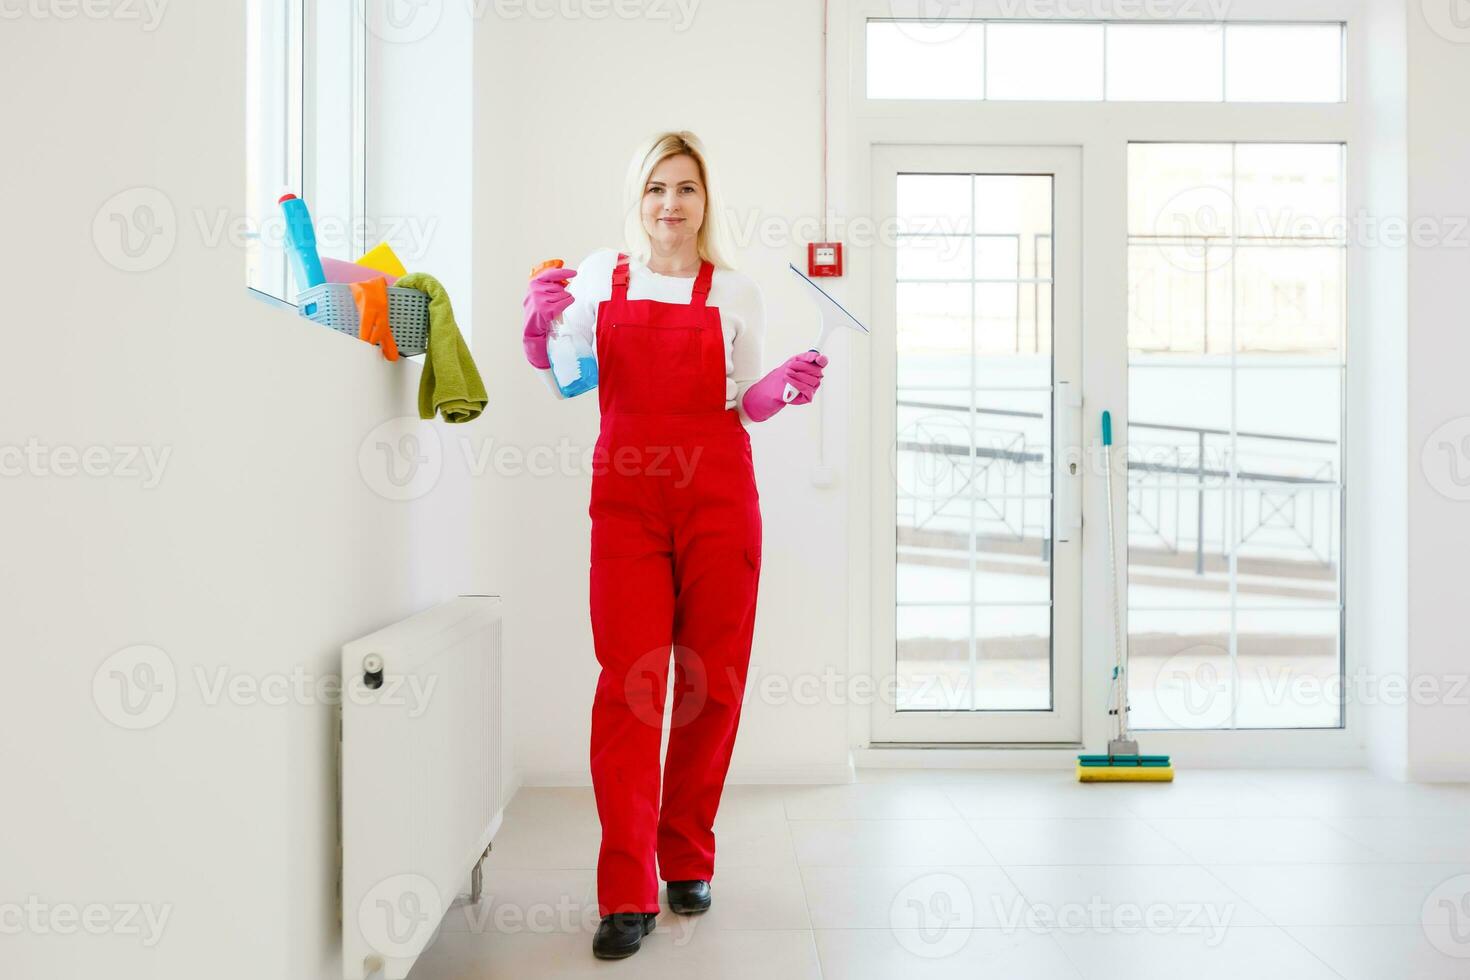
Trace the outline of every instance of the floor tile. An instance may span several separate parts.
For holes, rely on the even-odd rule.
[[[929,819],[958,817],[959,813],[946,795],[936,787],[929,787],[855,783],[843,785],[793,788],[785,794],[785,811],[788,819]]]
[[[799,864],[805,866],[986,866],[996,863],[963,820],[792,820],[790,824]]]
[[[1005,872],[997,868],[920,867],[888,868],[864,867],[805,867],[801,871],[813,926],[820,929],[886,929],[905,924],[915,915],[934,908],[958,909],[963,928],[998,927],[1005,921],[1017,921],[1017,904],[1025,902]]]
[[[699,929],[758,930],[778,930],[807,929],[811,928],[802,877],[794,865],[782,868],[718,868],[711,884],[713,903],[710,911],[688,918]],[[661,902],[667,908],[667,896],[661,896]]]
[[[1127,796],[1137,787],[1126,785],[1096,784],[1083,785],[1077,782],[1070,772],[1050,774],[1022,774],[1000,773],[985,781],[965,784],[945,785],[941,788],[963,816],[970,818],[1003,817],[1129,817],[1137,815],[1127,804]]]
[[[1407,864],[1269,865],[1212,866],[1208,869],[1278,926],[1320,925],[1343,926],[1370,925],[1411,925],[1420,923],[1426,900],[1438,886],[1470,871],[1466,865]]]
[[[1398,862],[1432,862],[1470,863],[1470,811],[1463,816],[1445,817],[1328,817],[1321,818],[1336,830],[1370,849]]]
[[[689,976],[736,980],[822,980],[813,934],[806,930],[746,932],[709,929],[677,932],[661,927],[645,938],[640,951],[621,961],[599,961],[591,955],[591,935],[503,935],[443,934],[415,965],[409,980],[485,980],[492,977],[573,979],[618,977],[648,980],[688,980]]]
[[[817,930],[816,937],[824,977],[828,980],[975,980],[982,977],[1033,980],[1078,980],[1079,975],[1051,936],[1032,932],[985,929],[951,930]]]
[[[602,835],[591,788],[522,788],[507,807],[503,825],[494,840],[492,850],[485,862],[486,869],[501,867],[562,869],[594,869]]]
[[[1007,819],[987,818],[968,821],[987,849],[1002,866],[1017,865],[1147,865],[1196,863],[1176,845],[1137,818],[1042,818]]]
[[[1313,952],[1347,980],[1462,980],[1470,979],[1470,932],[1461,933],[1458,941],[1447,935],[1437,936],[1442,948],[1435,947],[1424,927],[1407,926],[1293,926],[1286,929],[1289,934]]]
[[[1143,927],[1137,929],[1081,932],[1057,931],[1056,940],[1085,980],[1177,980],[1181,977],[1199,980],[1337,980],[1337,974],[1310,951],[1281,930],[1273,927],[1231,927],[1221,932],[1156,930]],[[1375,980],[1385,980],[1393,974],[1385,974]]]
[[[1032,907],[1034,916],[1040,924],[1083,929],[1126,925],[1135,920],[1224,927],[1271,924],[1258,909],[1209,872],[1201,867],[1160,865],[1147,867],[1008,867],[1004,869]]]
[[[1339,863],[1370,863],[1388,860],[1387,854],[1375,847],[1367,846],[1330,826],[1321,819],[1306,817],[1238,817],[1234,818],[1149,818],[1147,823],[1164,837],[1173,842],[1197,864]]]

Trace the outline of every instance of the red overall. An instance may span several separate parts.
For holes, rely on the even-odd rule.
[[[736,734],[751,647],[760,562],[761,521],[748,434],[735,409],[726,409],[725,347],[718,308],[706,306],[714,266],[703,262],[688,305],[628,299],[628,258],[618,255],[611,298],[599,307],[596,331],[601,419],[591,492],[590,610],[596,656],[602,668],[591,714],[591,772],[603,835],[598,864],[599,914],[658,910],[659,880],[711,879],[714,854],[713,825]],[[674,696],[660,802],[660,747],[671,656],[674,663]]]

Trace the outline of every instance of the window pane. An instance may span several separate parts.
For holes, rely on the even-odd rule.
[[[1340,492],[1336,489],[1308,485],[1256,482],[1242,479],[1236,502],[1235,520],[1238,524],[1236,603],[1242,610],[1270,606],[1314,604],[1335,609],[1338,599],[1340,540]]]
[[[1318,610],[1296,609],[1285,611],[1242,611],[1237,614],[1239,695],[1235,721],[1241,728],[1318,728],[1337,727],[1341,714],[1338,652],[1340,615],[1336,607]]]
[[[1340,481],[1341,388],[1342,370],[1337,365],[1306,359],[1251,358],[1241,355],[1235,374],[1236,419],[1239,430],[1236,457],[1241,471],[1266,479],[1304,481],[1334,484]]]
[[[1235,546],[1236,518],[1228,492],[1218,488],[1221,480],[1207,469],[1218,464],[1211,456],[1219,437],[1205,442],[1205,472],[1200,472],[1197,434],[1130,428],[1128,538],[1128,597],[1131,618],[1135,611],[1201,608],[1228,608],[1231,600],[1229,559]]]
[[[1344,189],[1342,185],[1344,148],[1339,144],[1239,144],[1235,150],[1235,200],[1240,237],[1298,241],[1323,241],[1344,245],[1346,236]]]
[[[896,444],[894,448],[896,516],[899,710],[1024,710],[1049,708],[1051,695],[1050,624],[1051,578],[1051,281],[1051,177],[1046,175],[976,174],[951,175],[901,174],[897,180],[898,209],[905,226],[898,243]],[[920,235],[907,230],[925,223],[933,230]]]
[[[1129,611],[1129,693],[1130,721],[1134,729],[1210,729],[1230,726],[1234,686],[1229,648],[1230,620],[1228,612],[1181,609],[1165,611]]]
[[[896,241],[897,263],[897,275],[900,280],[944,280],[953,279],[970,280],[972,271],[972,238],[968,236],[926,236],[902,236]]]
[[[1330,246],[1263,246],[1237,249],[1234,259],[1234,289],[1235,344],[1237,351],[1259,354],[1281,352],[1329,355],[1339,351],[1344,323],[1344,282],[1345,248]]]
[[[896,710],[968,710],[972,703],[970,646],[971,626],[971,609],[967,606],[899,606],[896,611]]]
[[[1234,102],[1336,102],[1342,100],[1342,27],[1338,24],[1285,24],[1281,25],[1226,25],[1226,100]]]
[[[302,125],[303,95],[302,13],[301,0],[271,3],[251,0],[246,10],[246,182],[245,195],[246,239],[246,286],[294,303],[296,284],[288,279],[286,254],[282,246],[282,221],[278,198],[285,189],[301,194],[303,182]]]
[[[1342,232],[1342,149],[1340,145],[1131,146],[1130,150],[1129,493],[1129,607],[1134,639],[1154,660],[1152,685],[1135,673],[1130,689],[1158,725],[1169,727],[1336,726],[1341,720],[1334,699],[1304,704],[1280,692],[1295,677],[1308,684],[1336,680],[1340,667],[1339,613],[1342,542],[1342,349],[1346,236]],[[1227,614],[1224,623],[1190,632],[1176,625],[1213,608]],[[1203,192],[1214,205],[1194,207],[1190,194]],[[1171,233],[1154,234],[1161,217]]]
[[[1210,358],[1131,359],[1128,400],[1130,432],[1133,425],[1180,426],[1192,436],[1197,429],[1229,434],[1231,426],[1231,374],[1228,367],[1228,354]]]
[[[1231,279],[1229,266],[1232,252],[1227,242],[1200,238],[1191,244],[1165,245],[1142,244],[1129,246],[1129,350],[1136,354],[1215,354],[1230,350]]]
[[[1032,24],[991,22],[987,27],[986,98],[996,100],[1101,100],[1103,96],[1104,30],[1102,24]]]
[[[896,202],[896,216],[899,232],[906,234],[970,234],[973,230],[972,176],[962,174],[903,174],[897,183]]]
[[[1157,237],[1203,236],[1228,238],[1233,228],[1233,206],[1231,190],[1232,152],[1229,144],[1164,144],[1134,143],[1128,147],[1129,172],[1128,231],[1130,236]]]
[[[914,21],[870,21],[867,25],[867,97],[877,99],[981,99],[984,74],[984,25],[979,23],[926,23]]]
[[[1129,25],[1109,24],[1107,28],[1107,99],[1121,101],[1220,101],[1223,97],[1223,33],[1220,25],[1181,25],[1165,24]]]

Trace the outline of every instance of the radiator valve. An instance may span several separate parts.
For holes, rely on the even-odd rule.
[[[363,661],[364,683],[368,688],[376,690],[383,685],[383,672],[384,664],[382,656],[374,653],[366,656]]]

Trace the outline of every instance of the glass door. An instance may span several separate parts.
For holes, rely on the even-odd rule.
[[[886,451],[874,453],[874,665],[882,694],[873,705],[874,743],[1051,743],[1080,741],[1080,488],[1085,469],[1080,451],[1080,149],[1064,147],[878,146],[873,159],[874,216],[885,230],[874,253],[874,430]]]

